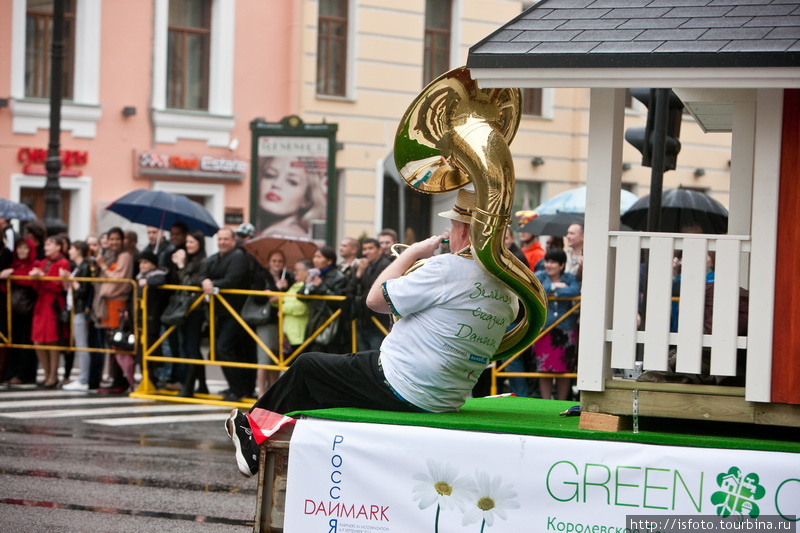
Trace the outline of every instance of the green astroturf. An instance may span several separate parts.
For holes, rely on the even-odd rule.
[[[558,415],[578,402],[511,397],[472,399],[468,400],[459,413],[407,413],[348,408],[327,409],[301,412],[308,417],[344,421],[419,426],[448,429],[495,432],[552,437],[634,442],[667,445],[793,452],[800,453],[800,430],[796,429],[732,423],[648,418],[640,418],[639,432],[634,434],[631,430],[619,432],[605,432],[579,429],[579,416],[568,417]]]

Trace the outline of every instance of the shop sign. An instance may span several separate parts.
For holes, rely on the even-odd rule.
[[[17,153],[17,158],[19,162],[23,164],[23,173],[30,175],[47,175],[47,170],[45,165],[47,157],[47,149],[27,147],[21,147]],[[61,160],[61,168],[59,176],[64,177],[77,177],[82,175],[82,170],[74,167],[85,166],[88,162],[88,152],[77,150],[62,150],[59,152]]]
[[[248,166],[247,161],[235,158],[224,158],[226,157],[171,154],[147,151],[142,151],[135,154],[136,174],[143,177],[160,176],[179,177],[220,180],[244,180]]]

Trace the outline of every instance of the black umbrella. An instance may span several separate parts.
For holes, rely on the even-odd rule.
[[[11,219],[15,219],[21,221],[32,221],[37,219],[35,213],[26,205],[3,198],[0,198],[0,218]]]
[[[583,225],[585,216],[583,214],[571,213],[559,213],[555,214],[538,216],[521,227],[519,231],[529,233],[535,235],[544,235],[561,237],[565,236],[570,225],[578,223]]]
[[[665,189],[662,194],[661,231],[668,232],[686,232],[698,227],[703,233],[714,234],[722,234],[727,233],[728,218],[728,210],[720,203],[704,193],[689,189],[680,188],[676,189]],[[650,196],[646,195],[638,201],[626,212],[621,217],[622,222],[635,230],[643,231],[647,230],[647,220]]]
[[[177,222],[182,222],[186,224],[189,230],[201,230],[205,236],[213,236],[220,228],[205,208],[199,204],[181,195],[173,194],[162,191],[140,189],[127,193],[106,207],[107,210],[114,212],[133,222],[156,227],[162,229],[169,228]]]

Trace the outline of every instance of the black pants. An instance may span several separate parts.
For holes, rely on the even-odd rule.
[[[232,316],[226,314],[217,316],[215,335],[216,335],[216,359],[221,361],[251,363],[256,364],[255,354],[243,348],[242,340],[246,334]],[[227,381],[232,394],[240,398],[251,395],[255,388],[256,369],[222,367],[223,373]]]
[[[420,411],[397,397],[386,382],[383,372],[379,364],[379,350],[347,354],[333,354],[310,352],[300,355],[280,379],[262,395],[253,407],[264,409],[282,414],[300,410],[306,410],[341,407],[352,407],[407,412]]]
[[[23,383],[36,383],[38,360],[34,349],[13,348],[8,351],[7,368],[6,373],[8,378],[16,377]],[[32,344],[31,338],[32,318],[30,315],[26,315],[12,314],[12,339],[15,344]]]
[[[105,354],[101,352],[90,352],[90,358],[88,388],[91,390],[98,389],[102,380],[103,369],[105,358]],[[97,328],[92,320],[87,320],[88,326],[88,343],[90,348],[106,348],[105,344],[106,328]]]

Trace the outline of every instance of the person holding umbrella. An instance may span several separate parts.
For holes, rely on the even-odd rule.
[[[294,282],[292,274],[287,271],[286,255],[280,250],[274,250],[269,256],[267,269],[259,268],[254,270],[252,289],[276,292],[285,292]],[[265,324],[258,325],[255,329],[258,336],[274,354],[279,354],[281,349],[279,343],[278,312],[271,314],[269,321]],[[280,376],[280,371],[262,369],[258,369],[256,379],[256,390],[259,395],[265,392]],[[256,350],[258,363],[264,365],[274,364],[268,355],[260,346]],[[277,307],[278,296],[255,296],[255,301],[259,304],[264,304],[268,302],[274,302]]]
[[[0,217],[0,228],[2,231],[3,244],[9,251],[13,253],[14,247],[14,243],[16,239],[16,233],[11,225],[9,219]]]
[[[0,230],[2,231],[3,239],[6,248],[12,253],[14,252],[14,245],[17,238],[16,233],[10,223],[11,220],[17,220],[21,222],[28,222],[35,221],[37,218],[35,214],[27,205],[4,198],[0,198]]]

